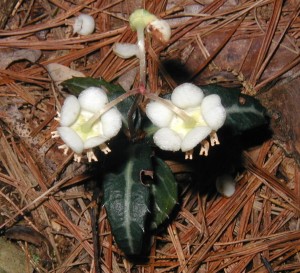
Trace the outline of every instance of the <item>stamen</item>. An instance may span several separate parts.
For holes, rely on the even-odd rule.
[[[104,143],[100,144],[99,146],[101,150],[104,154],[107,154],[111,152],[110,148]]]
[[[77,154],[74,154],[74,161],[80,163],[81,161],[82,156]]]
[[[186,152],[185,153],[185,160],[192,160],[193,158],[193,150],[193,149]]]
[[[66,144],[64,144],[59,146],[58,145],[58,149],[63,149],[63,154],[66,155],[67,155],[69,148]]]
[[[216,131],[212,131],[210,135],[210,138],[211,146],[218,145],[221,143],[219,141],[218,138]]]
[[[208,156],[209,146],[209,142],[207,140],[203,140],[201,143],[201,147],[199,155]]]
[[[58,131],[53,131],[49,134],[51,134],[51,138],[59,138],[60,136],[58,133]]]
[[[94,153],[92,149],[89,149],[87,152],[87,154],[88,162],[97,161],[98,161],[98,160]]]
[[[60,121],[61,116],[60,112],[57,111],[57,117],[54,117],[54,120],[59,121]]]

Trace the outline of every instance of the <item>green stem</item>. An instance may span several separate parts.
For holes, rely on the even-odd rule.
[[[143,95],[146,97],[154,101],[156,101],[164,105],[172,111],[183,120],[184,120],[185,123],[189,124],[189,126],[194,127],[194,126],[196,123],[195,119],[191,117],[183,110],[177,107],[169,100],[164,99],[155,94],[148,92],[147,92]]]
[[[135,89],[121,95],[115,99],[108,103],[99,111],[94,114],[88,121],[83,124],[81,129],[82,129],[83,132],[89,132],[96,121],[106,112],[128,97],[136,94],[139,93],[139,89]]]

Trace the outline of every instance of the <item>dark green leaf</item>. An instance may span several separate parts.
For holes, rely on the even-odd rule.
[[[152,169],[151,158],[151,150],[149,146],[141,144],[132,144],[128,148],[124,147],[123,152],[124,156],[122,165],[119,169],[118,173],[105,175],[104,180],[104,205],[106,208],[108,217],[116,242],[126,255],[137,255],[141,253],[145,231],[145,222],[149,209],[149,196],[150,192],[149,187],[142,184],[141,175],[143,171]]]
[[[154,182],[151,186],[151,191],[153,199],[153,212],[152,227],[157,228],[161,224],[167,219],[169,218],[169,215],[172,211],[177,201],[178,190],[177,189],[177,183],[174,176],[172,172],[168,166],[164,161],[159,158],[155,157],[154,160]]]
[[[72,78],[67,80],[61,83],[62,86],[66,88],[74,95],[78,96],[81,92],[89,87],[93,87],[92,86],[96,87],[100,87],[102,84],[103,80],[99,79],[95,79],[90,77],[74,77]]]
[[[234,132],[238,133],[258,127],[264,125],[268,123],[268,118],[266,114],[266,109],[262,106],[258,100],[253,97],[242,94],[241,93],[239,88],[226,88],[221,86],[211,85],[206,86],[200,86],[204,91],[205,95],[215,94],[220,95],[223,106],[226,108],[227,116],[225,123],[225,126],[231,127]]]

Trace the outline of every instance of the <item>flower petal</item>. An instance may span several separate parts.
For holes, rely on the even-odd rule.
[[[99,144],[103,144],[106,140],[107,142],[107,138],[102,137],[98,136],[97,137],[93,137],[88,139],[84,142],[84,149],[88,149],[101,145]]]
[[[76,154],[81,154],[84,148],[84,145],[82,140],[78,134],[72,129],[68,127],[58,127],[57,129],[58,133],[67,146],[73,150]]]
[[[202,102],[201,106],[204,110],[205,111],[219,106],[222,105],[221,102],[221,97],[216,94],[211,94],[213,95],[209,95],[204,98]]]
[[[147,104],[146,109],[146,114],[153,124],[159,127],[167,127],[170,123],[172,119],[174,116],[173,112],[164,105],[160,103],[156,102],[151,102]]]
[[[61,110],[60,117],[60,122],[61,126],[67,126],[67,127],[73,124],[77,119],[80,113],[80,105],[78,100],[75,96],[71,95],[65,99],[65,100]]]
[[[171,96],[171,100],[173,104],[180,108],[184,109],[188,108],[192,108],[200,105],[204,96],[202,89],[195,85],[190,83],[183,83],[175,88]]]
[[[103,133],[104,136],[109,139],[117,135],[120,130],[122,126],[121,114],[120,113],[117,109],[113,108],[112,108],[101,116],[101,120]]]
[[[115,43],[113,46],[113,50],[116,55],[120,57],[125,59],[130,58],[134,56],[137,56],[139,52],[138,46],[136,44],[124,43]]]
[[[93,17],[87,14],[80,14],[77,18],[76,16],[73,26],[73,34],[77,33],[81,35],[90,35],[88,34],[94,33],[93,32],[95,28],[95,21]]]
[[[188,151],[194,148],[203,140],[210,134],[211,130],[212,129],[206,126],[200,126],[202,127],[197,127],[191,130],[185,137],[182,142],[181,146],[181,150],[184,152]]]
[[[88,88],[82,92],[80,94],[78,99],[81,107],[85,110],[94,113],[102,109],[104,106],[108,101],[107,95],[106,95],[105,91],[100,88],[96,87],[90,87]]]
[[[171,28],[170,26],[166,20],[159,19],[152,21],[147,27],[147,31],[153,35],[156,38],[162,42],[165,43],[169,41],[171,36]]]
[[[155,133],[153,138],[154,140],[154,142],[160,149],[168,151],[172,151],[174,152],[179,150],[180,148],[181,142],[181,138],[172,130],[168,128],[161,128]]]
[[[201,105],[201,109],[202,115],[205,121],[212,129],[216,131],[223,126],[224,123],[226,119],[226,111],[224,107],[222,106],[220,97],[218,95],[214,94],[212,95],[206,96],[203,100]]]

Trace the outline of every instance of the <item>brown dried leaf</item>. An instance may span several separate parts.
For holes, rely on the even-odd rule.
[[[37,61],[41,56],[41,52],[40,50],[28,49],[11,49],[4,48],[0,49],[0,57],[1,61],[0,65],[0,69],[5,69],[12,63],[16,61],[25,60],[27,60],[33,63]]]
[[[0,250],[1,254],[0,259],[0,272],[12,272],[19,273],[28,272],[32,272],[32,270],[31,266],[26,258],[26,257],[25,253],[21,250],[19,249],[11,243],[2,238],[0,238]]]
[[[300,79],[299,77],[292,80],[286,81],[285,80],[283,84],[277,85],[269,90],[268,92],[263,94],[259,96],[262,101],[264,105],[269,111],[271,115],[271,127],[274,132],[274,138],[278,140],[281,145],[289,155],[293,156],[297,161],[299,165],[300,161],[300,113],[299,104],[300,98],[299,89]]]
[[[85,77],[85,75],[81,72],[74,70],[66,66],[56,63],[50,63],[52,64],[48,64],[46,67],[52,79],[58,87],[60,84],[60,83],[73,77]]]

